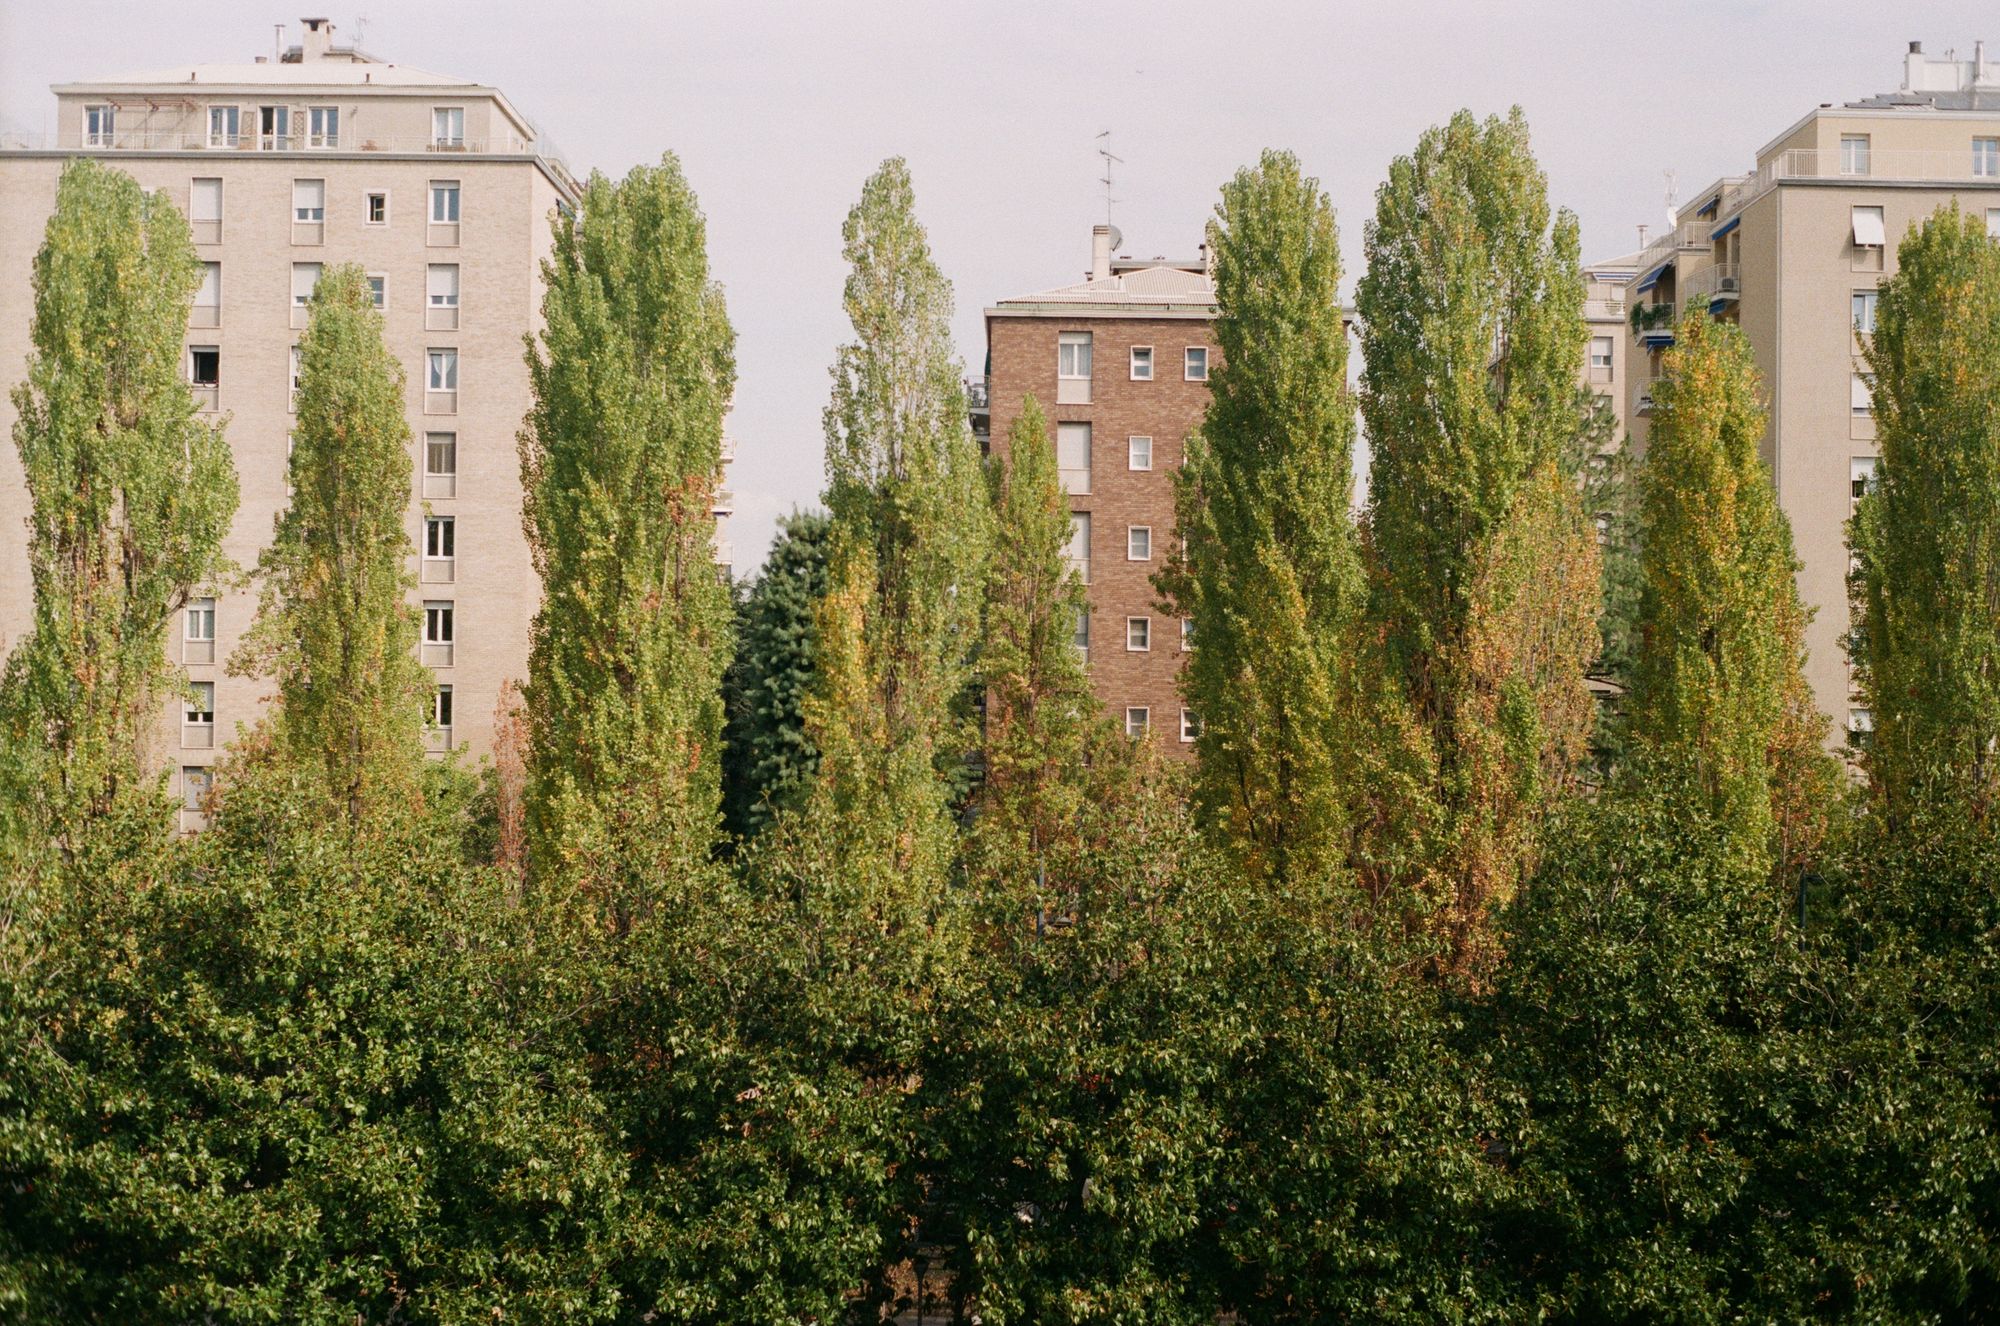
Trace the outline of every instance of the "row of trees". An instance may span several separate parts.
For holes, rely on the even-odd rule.
[[[739,606],[713,573],[710,508],[734,346],[694,197],[673,160],[590,186],[556,231],[520,444],[525,523],[544,590],[518,715],[483,775],[425,761],[402,516],[410,481],[401,381],[359,271],[330,269],[311,302],[289,507],[261,564],[259,619],[233,666],[271,679],[276,702],[221,769],[205,834],[181,839],[145,738],[174,682],[162,630],[179,601],[217,578],[234,492],[227,451],[172,373],[196,275],[184,221],[113,170],[72,165],[35,272],[39,314],[16,435],[30,482],[37,622],[0,681],[0,1303],[21,1320],[863,1322],[916,1305],[979,1321],[1967,1320],[2000,1295],[2000,986],[1992,799],[2000,476],[2000,249],[1948,210],[1907,239],[1871,344],[1884,460],[1855,525],[1858,674],[1878,717],[1863,791],[1830,759],[1800,674],[1803,627],[1789,534],[1760,460],[1761,388],[1741,333],[1696,313],[1679,326],[1634,498],[1593,537],[1603,425],[1575,388],[1584,341],[1574,219],[1551,208],[1521,120],[1458,116],[1395,164],[1366,235],[1361,388],[1349,391],[1336,233],[1326,195],[1282,152],[1237,173],[1212,220],[1223,361],[1177,488],[1182,543],[1159,588],[1196,637],[1183,688],[1205,722],[1191,775],[1159,767],[1101,714],[1070,641],[1081,600],[1046,416],[1027,400],[1001,463],[983,463],[966,430],[949,303],[900,160],[871,177],[844,230],[850,321],[827,411],[827,514],[795,517]],[[1350,509],[1357,410],[1376,448],[1372,505]],[[1587,675],[1624,692],[1600,714]]]

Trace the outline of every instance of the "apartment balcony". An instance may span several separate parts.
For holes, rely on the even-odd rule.
[[[1691,274],[1680,282],[1683,307],[1705,307],[1711,312],[1717,312],[1740,299],[1741,283],[1740,263],[1714,263]]]
[[[1635,395],[1632,412],[1636,416],[1650,416],[1654,410],[1654,399],[1649,386],[1638,391]]]
[[[1777,154],[1750,176],[1724,190],[1718,217],[1727,217],[1783,182],[1823,181],[1865,185],[1875,183],[1954,185],[1979,188],[2000,188],[2000,177],[1978,173],[1978,162],[1969,145],[1947,149],[1872,149],[1865,158],[1865,169],[1849,170],[1840,150],[1793,149]]]
[[[547,149],[528,139],[506,134],[491,139],[441,138],[434,136],[378,136],[344,131],[332,141],[320,141],[303,132],[278,137],[242,131],[233,138],[210,138],[205,122],[190,122],[187,126],[119,129],[107,138],[95,137],[69,143],[50,133],[0,133],[0,151],[167,152],[199,152],[239,155],[353,153],[413,155],[547,155]]]
[[[1675,339],[1675,323],[1678,310],[1675,303],[1635,305],[1630,314],[1630,322],[1634,335],[1647,350],[1663,349],[1672,345]]]

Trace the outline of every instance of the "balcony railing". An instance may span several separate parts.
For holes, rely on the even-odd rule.
[[[1680,290],[1684,305],[1695,306],[1709,306],[1720,300],[1733,300],[1740,296],[1741,272],[1739,263],[1714,263],[1691,274],[1681,281]]]
[[[964,383],[968,405],[971,410],[984,410],[990,408],[990,380],[982,376],[966,378]]]
[[[545,155],[533,140],[511,134],[489,139],[440,139],[434,136],[379,136],[347,131],[333,144],[315,143],[303,132],[276,138],[243,131],[232,140],[211,139],[203,123],[175,127],[119,129],[106,140],[95,136],[84,142],[64,142],[55,134],[14,132],[0,133],[0,151],[21,151],[69,149],[88,151],[199,151],[223,153],[380,153],[466,155],[495,154],[520,155]]]
[[[1854,183],[1888,182],[1897,183],[1962,184],[1974,187],[2000,188],[2000,177],[1976,173],[1976,159],[1969,144],[1955,149],[1874,149],[1868,155],[1866,172],[1844,170],[1843,154],[1839,150],[1791,149],[1778,154],[1752,174],[1724,191],[1719,215],[1727,217],[1782,182],[1804,180],[1839,180]]]

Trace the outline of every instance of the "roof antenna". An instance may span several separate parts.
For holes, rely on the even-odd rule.
[[[1096,150],[1104,162],[1104,173],[1100,180],[1104,186],[1104,195],[1106,222],[1107,226],[1112,225],[1112,207],[1116,200],[1113,196],[1113,164],[1122,164],[1122,160],[1111,152],[1111,132],[1108,128],[1095,136],[1099,145]]]
[[[1677,171],[1669,169],[1664,172],[1665,182],[1665,200],[1668,225],[1672,228],[1677,222]]]
[[[355,33],[352,44],[357,52],[361,49],[365,34],[365,29],[368,19],[365,15],[357,14],[355,22]]]

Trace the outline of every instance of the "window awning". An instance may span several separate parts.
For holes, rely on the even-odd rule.
[[[1710,239],[1713,240],[1722,238],[1738,227],[1741,219],[1740,215],[1732,218],[1711,232]]]
[[[1634,286],[1634,293],[1644,293],[1655,287],[1663,275],[1673,267],[1673,260],[1669,259],[1653,268]]]
[[[1883,211],[1878,207],[1857,207],[1852,210],[1853,239],[1856,246],[1867,247],[1885,247],[1886,240]]]

